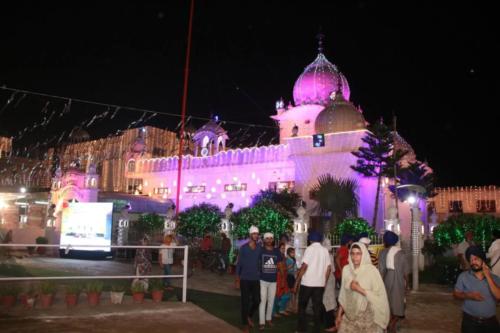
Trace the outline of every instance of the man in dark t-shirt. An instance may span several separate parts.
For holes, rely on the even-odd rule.
[[[272,312],[274,304],[274,300],[276,293],[276,285],[278,269],[278,263],[284,260],[278,248],[274,248],[274,238],[272,233],[264,233],[264,246],[261,251],[260,258],[260,265],[261,269],[260,278],[260,299],[261,299],[259,307],[259,323],[260,329],[265,329],[265,323],[272,327]]]
[[[237,274],[240,280],[241,300],[241,316],[243,328],[243,332],[249,332],[249,329],[254,326],[252,319],[254,313],[260,305],[260,255],[262,248],[256,243],[259,238],[259,231],[257,227],[253,226],[249,230],[250,238],[249,242],[242,246],[239,252],[237,263]]]

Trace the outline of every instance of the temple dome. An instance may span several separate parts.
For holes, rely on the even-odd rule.
[[[366,127],[366,122],[362,114],[351,102],[347,101],[341,93],[335,93],[335,97],[324,110],[319,113],[315,121],[315,129],[316,133],[331,133],[344,132],[365,129]]]
[[[295,83],[293,91],[294,102],[296,106],[307,104],[314,104],[327,105],[329,102],[331,93],[341,90],[343,95],[346,100],[349,100],[350,96],[350,90],[347,80],[343,74],[339,71],[335,65],[328,61],[328,60],[321,51],[314,61],[306,67]]]

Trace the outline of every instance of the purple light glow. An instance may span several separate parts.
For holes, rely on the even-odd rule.
[[[336,66],[329,62],[323,54],[319,53],[315,61],[306,67],[304,71],[299,77],[294,85],[293,94],[294,100],[296,105],[311,104],[318,104],[325,105],[329,102],[331,93],[336,91],[340,88],[345,99],[349,101],[350,93],[350,89],[346,78],[338,70]]]

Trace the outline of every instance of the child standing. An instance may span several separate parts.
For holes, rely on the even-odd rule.
[[[287,249],[286,270],[287,268],[287,284],[290,290],[294,287],[296,279],[297,269],[295,254],[295,248],[291,247]],[[297,313],[297,305],[296,294],[292,293],[291,297],[291,301],[289,307],[293,313]]]

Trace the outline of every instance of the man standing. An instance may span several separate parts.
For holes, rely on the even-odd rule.
[[[396,332],[397,322],[405,317],[405,291],[408,286],[408,281],[409,267],[404,254],[400,247],[397,245],[399,238],[393,231],[385,231],[383,238],[385,248],[380,252],[379,257],[378,267],[385,286],[389,302],[391,315],[390,321],[387,328],[387,333],[392,333]]]
[[[160,266],[163,270],[164,275],[171,275],[172,273],[171,267],[172,267],[174,260],[174,253],[175,249],[171,248],[163,248],[165,249],[160,249],[159,254],[159,258]],[[173,237],[170,233],[164,236],[164,247],[176,246],[175,242],[173,241]],[[164,288],[168,290],[172,290],[170,278],[163,278],[164,284]]]
[[[272,314],[276,292],[276,286],[278,270],[278,264],[283,261],[283,257],[279,249],[274,247],[274,236],[271,232],[264,233],[264,246],[261,252],[261,257],[260,262],[261,266],[260,283],[260,299],[261,299],[259,307],[259,326],[260,330],[264,329],[266,324],[272,327]]]
[[[307,332],[307,326],[306,309],[309,299],[312,299],[312,304],[314,316],[314,332],[319,332],[321,323],[321,315],[323,296],[324,290],[331,271],[331,265],[328,250],[321,245],[322,236],[318,232],[314,231],[309,234],[309,240],[311,244],[305,251],[300,270],[293,290],[294,294],[300,286],[299,299],[299,305],[297,329],[298,332]]]
[[[492,271],[494,275],[500,276],[500,230],[494,230],[493,233],[493,238],[494,240],[490,246],[487,255],[487,257],[491,260],[490,265]]]
[[[237,262],[237,273],[240,280],[241,302],[241,317],[244,332],[249,332],[249,328],[254,326],[252,319],[253,315],[259,306],[260,300],[260,272],[259,265],[261,249],[257,242],[259,235],[259,231],[257,227],[253,226],[249,230],[250,238],[249,242],[242,246],[240,249]]]
[[[227,270],[229,263],[229,256],[231,249],[231,241],[227,236],[225,233],[221,233],[222,240],[221,243],[221,254],[222,254],[225,266],[226,271]]]
[[[463,310],[463,316],[461,330],[462,333],[495,333],[500,332],[500,326],[496,317],[496,304],[500,299],[500,278],[492,273],[485,262],[486,257],[481,247],[477,246],[472,246],[467,249],[465,255],[467,260],[470,264],[470,270],[461,273],[458,277],[453,295],[456,299],[464,300],[462,308]]]
[[[471,231],[467,231],[464,236],[464,240],[456,246],[456,255],[458,258],[460,266],[463,271],[469,270],[470,268],[469,264],[465,257],[465,253],[468,248],[469,247],[473,245],[474,245],[473,240],[473,234]]]

